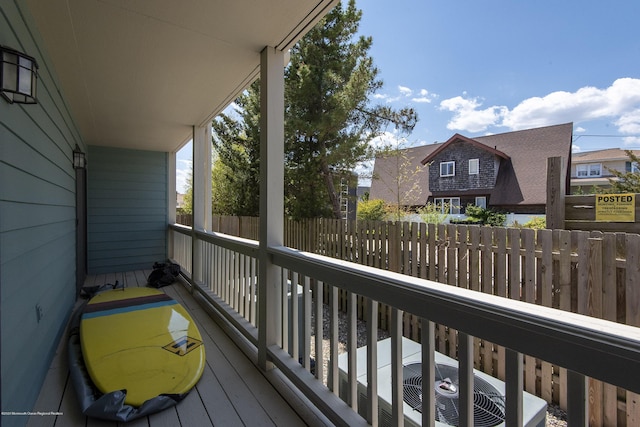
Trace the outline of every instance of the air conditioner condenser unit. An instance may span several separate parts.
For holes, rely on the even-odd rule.
[[[440,353],[435,352],[436,383],[431,386],[435,388],[436,426],[454,426],[458,424],[458,361]],[[403,411],[406,426],[421,426],[422,415],[421,411],[422,399],[421,345],[407,338],[402,338],[403,389]],[[504,426],[505,402],[505,382],[474,369],[474,426],[479,427],[489,427]],[[391,426],[392,413],[391,364],[391,338],[377,342],[378,379],[379,426]],[[547,402],[525,391],[523,398],[523,426],[528,427],[544,427],[546,415]],[[358,349],[356,353],[358,408],[360,414],[365,417],[367,401],[366,395],[367,391],[366,362],[367,346]],[[340,397],[346,401],[348,386],[347,368],[348,364],[348,353],[343,353],[338,358]]]

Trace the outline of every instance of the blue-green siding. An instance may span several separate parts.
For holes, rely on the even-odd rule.
[[[22,412],[32,410],[75,300],[75,260],[76,254],[75,231],[75,172],[72,166],[72,152],[76,144],[85,148],[56,83],[54,73],[30,16],[22,0],[3,0],[0,4],[0,44],[15,48],[35,57],[39,65],[38,105],[10,104],[0,97],[0,235],[1,389],[2,411]],[[2,416],[2,426],[22,426],[27,422],[27,416]],[[36,306],[41,308],[42,318],[38,321]]]
[[[151,268],[154,262],[166,259],[167,199],[167,154],[162,152],[145,151],[89,146],[88,185],[88,273],[93,274]]]

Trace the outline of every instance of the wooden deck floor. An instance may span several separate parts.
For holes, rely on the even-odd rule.
[[[177,405],[162,412],[121,425],[134,427],[219,426],[292,426],[307,425],[249,359],[210,317],[182,284],[176,283],[161,289],[179,302],[188,310],[200,329],[205,346],[207,363],[203,376],[195,388]],[[27,426],[118,426],[117,422],[109,422],[86,417],[79,410],[74,389],[69,380],[69,371],[67,365],[66,334],[62,339],[33,412],[57,412],[61,415],[31,416]],[[125,281],[126,286],[145,286],[149,271],[137,271],[115,275],[90,276],[84,286]]]

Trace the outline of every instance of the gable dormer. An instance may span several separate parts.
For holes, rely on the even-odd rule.
[[[435,150],[420,163],[428,165],[429,175],[429,191],[433,193],[462,191],[486,189],[492,189],[495,185],[501,161],[509,161],[509,156],[493,147],[488,146],[470,138],[465,137],[457,133]]]

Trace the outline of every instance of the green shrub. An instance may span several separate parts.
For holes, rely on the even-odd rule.
[[[503,226],[506,221],[506,214],[497,212],[491,209],[487,209],[477,206],[469,204],[465,209],[465,213],[470,221],[474,224],[480,224],[494,226]]]
[[[356,215],[358,220],[383,220],[386,215],[386,205],[384,201],[380,199],[368,199],[366,200],[359,200],[357,207],[357,213]]]
[[[529,221],[523,224],[523,227],[527,228],[538,229],[545,229],[546,227],[546,218],[544,217],[534,217]]]
[[[428,224],[442,224],[446,219],[449,213],[442,213],[445,212],[449,212],[449,207],[448,203],[443,206],[439,205],[430,202],[423,207],[418,209],[417,212],[420,217],[422,221]]]

